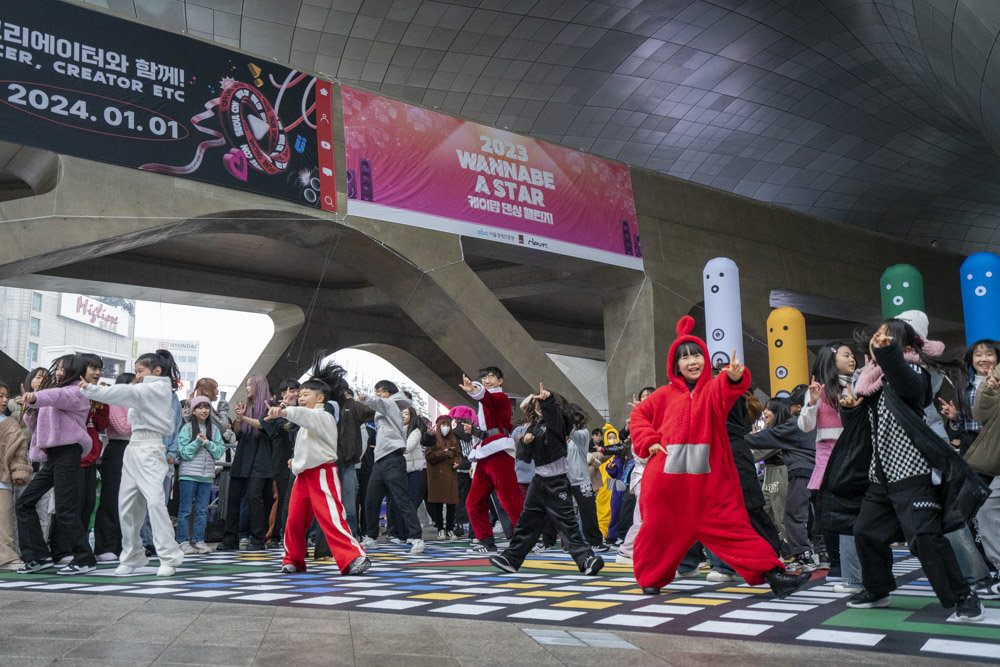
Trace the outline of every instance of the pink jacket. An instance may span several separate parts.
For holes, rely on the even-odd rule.
[[[107,430],[107,435],[109,440],[129,440],[131,435],[131,426],[127,419],[129,407],[111,405],[109,409],[109,426]]]
[[[830,404],[822,397],[814,406],[805,406],[799,416],[798,424],[800,429],[807,432],[816,429],[815,467],[806,488],[816,490],[820,488],[825,473],[825,469],[835,444],[841,433],[843,428],[837,407]]]
[[[86,422],[91,400],[83,395],[77,385],[71,384],[63,387],[42,390],[35,393],[35,402],[30,406],[38,409],[37,413],[26,416],[25,421],[34,434],[30,445],[29,460],[36,462],[42,462],[48,460],[44,450],[51,447],[73,444],[81,444],[83,457],[91,451],[92,441],[86,429]]]

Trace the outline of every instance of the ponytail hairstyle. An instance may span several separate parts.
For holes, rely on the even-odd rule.
[[[310,378],[299,387],[323,392],[326,401],[336,401],[341,408],[348,398],[347,394],[351,390],[345,379],[347,371],[338,364],[331,362],[323,363],[325,358],[329,356],[326,352],[318,352],[315,357],[311,368],[309,372]],[[287,380],[280,385],[279,394],[284,390]],[[323,387],[317,386],[312,383],[321,383]]]
[[[154,352],[141,355],[135,362],[137,365],[141,365],[152,370],[159,368],[161,369],[161,376],[169,377],[171,384],[171,389],[176,390],[180,384],[180,371],[172,355],[168,350],[162,349],[158,349]]]
[[[266,377],[262,374],[251,374],[248,379],[248,383],[252,390],[253,403],[248,403],[248,417],[259,420],[266,416],[268,409],[268,402],[270,398],[270,391]],[[259,429],[251,426],[246,422],[240,420],[240,431],[246,433],[251,433],[255,435],[259,433]]]
[[[836,364],[837,353],[841,347],[849,347],[845,343],[836,342],[822,346],[818,353],[812,369],[812,375],[816,381],[824,386],[822,399],[831,406],[838,407],[840,398],[840,376]]]
[[[570,403],[570,409],[572,416],[572,429],[577,430],[584,429],[589,421],[589,415],[584,411],[582,407],[574,403]]]

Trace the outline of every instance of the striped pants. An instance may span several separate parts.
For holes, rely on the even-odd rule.
[[[305,536],[314,516],[325,535],[332,553],[342,573],[346,573],[352,560],[367,555],[351,534],[342,504],[340,482],[335,463],[331,462],[302,472],[295,479],[289,502],[284,538],[285,552],[282,563],[294,565],[299,572],[305,572],[306,541]]]

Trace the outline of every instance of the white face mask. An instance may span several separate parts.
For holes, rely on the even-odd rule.
[[[451,427],[449,426],[441,426],[439,430],[442,436],[445,437],[450,433]]]

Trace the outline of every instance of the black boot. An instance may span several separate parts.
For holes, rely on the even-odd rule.
[[[642,594],[647,595],[658,595],[662,592],[660,587],[643,587],[642,590]]]
[[[782,599],[787,597],[801,588],[811,579],[811,573],[805,572],[798,574],[790,574],[781,568],[776,567],[764,574],[764,575],[776,598]]]

